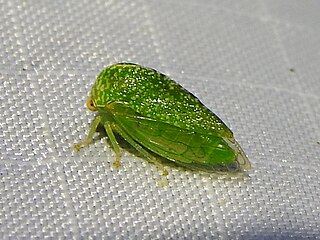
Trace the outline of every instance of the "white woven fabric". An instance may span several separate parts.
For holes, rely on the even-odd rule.
[[[314,239],[320,239],[320,77],[320,1],[278,0],[212,1],[205,0],[175,1],[164,0],[114,1],[77,0],[69,1],[10,1],[0,0],[0,235],[0,239],[64,238],[69,239]],[[79,153],[72,151],[72,144],[84,139],[94,116],[84,106],[89,91],[98,73],[106,66],[117,62],[132,62],[154,68],[170,76],[197,96],[227,123],[246,152],[252,164],[249,180],[225,179],[169,168],[169,187],[160,187],[155,183],[160,174],[156,167],[124,150],[121,169],[115,170],[112,166],[114,152],[101,139]]]

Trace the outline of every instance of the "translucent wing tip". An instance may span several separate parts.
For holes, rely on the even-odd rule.
[[[251,165],[248,158],[239,144],[234,138],[230,139],[224,139],[228,144],[237,154],[237,156],[234,163],[233,163],[231,168],[235,171],[237,172],[242,171],[247,171],[251,169]]]
[[[235,142],[234,140],[234,145],[235,145],[238,151],[237,159],[236,160],[239,165],[239,169],[246,171],[250,170],[251,169],[251,165],[249,161],[249,160],[241,147],[236,140]]]

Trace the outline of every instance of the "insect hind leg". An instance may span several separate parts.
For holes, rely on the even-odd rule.
[[[112,130],[111,124],[108,122],[104,124],[104,127],[107,133],[109,139],[111,143],[115,153],[115,160],[113,164],[114,167],[118,168],[120,166],[121,152],[120,147],[116,139]]]
[[[150,162],[154,164],[162,171],[162,175],[165,176],[169,175],[168,174],[167,170],[164,167],[157,159],[144,149],[141,145],[136,142],[124,131],[118,126],[115,124],[112,125],[112,126],[124,139],[140,153],[147,158]]]

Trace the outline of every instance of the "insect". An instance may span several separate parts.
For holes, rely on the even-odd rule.
[[[231,130],[223,123],[221,119],[201,103],[196,97],[170,78],[153,69],[130,63],[118,63],[105,68],[98,76],[91,90],[90,96],[86,103],[88,109],[97,113],[92,123],[86,140],[74,146],[77,151],[91,143],[98,127],[104,127],[115,153],[114,167],[120,166],[121,150],[114,133],[118,134],[151,162],[161,169],[164,176],[168,173],[157,155],[187,169],[211,172],[237,172],[250,169],[250,164],[244,152],[234,138]]]

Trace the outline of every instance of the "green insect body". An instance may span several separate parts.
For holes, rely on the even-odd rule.
[[[234,138],[231,130],[223,123],[221,119],[207,108],[192,94],[168,77],[152,69],[129,63],[120,63],[105,68],[98,76],[92,88],[87,103],[89,110],[99,112],[93,121],[87,139],[75,146],[76,151],[89,144],[93,141],[93,136],[99,125],[104,127],[109,138],[116,155],[115,166],[120,166],[121,150],[114,135],[114,131],[120,135],[139,152],[163,171],[164,176],[167,173],[156,154],[183,167],[193,170],[202,170],[207,172],[226,171],[237,172],[250,169],[250,164],[244,152]]]

